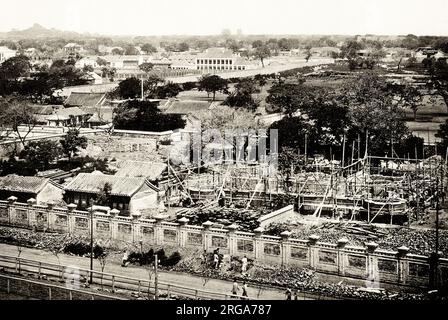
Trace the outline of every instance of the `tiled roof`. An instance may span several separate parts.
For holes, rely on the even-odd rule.
[[[93,80],[97,79],[101,79],[103,78],[96,73],[94,72],[88,72],[84,77],[84,79]]]
[[[103,93],[90,93],[72,92],[65,102],[65,105],[74,106],[95,106],[99,105],[103,102],[105,98],[105,94]]]
[[[181,100],[173,100],[175,101],[168,102],[168,106],[163,112],[167,114],[181,114],[183,115],[193,113],[200,111],[207,110],[211,107],[211,103],[207,101]]]
[[[54,110],[63,108],[63,106],[61,105],[33,105],[31,108],[33,114],[38,115],[49,115],[53,114]]]
[[[86,113],[79,108],[77,107],[72,107],[70,108],[64,108],[59,110],[54,114],[47,117],[47,120],[66,120],[70,119],[70,116],[79,116],[88,114]]]
[[[235,57],[235,56],[232,51],[225,48],[210,48],[198,55],[198,58],[231,58]]]
[[[142,177],[147,178],[150,180],[155,180],[166,170],[167,166],[165,163],[152,162],[136,161],[124,161],[119,164],[119,168],[115,174],[115,176],[120,177]]]
[[[71,191],[97,194],[103,189],[105,184],[108,183],[112,186],[111,195],[120,196],[126,196],[131,197],[146,184],[149,184],[145,178],[122,177],[111,175],[102,175],[85,173],[79,173],[65,188],[66,191]]]
[[[81,111],[82,110],[87,114],[91,114],[93,118],[94,117],[98,117],[98,119],[104,121],[102,122],[108,123],[113,121],[113,115],[114,109],[111,107],[105,106],[101,106],[99,107],[81,107]]]
[[[40,192],[51,179],[39,177],[27,176],[9,175],[4,177],[0,177],[0,190],[5,190],[19,192],[33,193],[36,194]]]

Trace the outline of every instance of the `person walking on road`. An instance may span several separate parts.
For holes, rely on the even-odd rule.
[[[201,264],[205,266],[207,265],[207,252],[205,249],[203,253],[201,256]]]
[[[286,293],[285,291],[286,296],[286,300],[291,300],[291,298],[292,292],[290,288],[287,288]]]
[[[248,290],[247,284],[244,280],[242,288],[242,295],[243,299],[248,299],[248,294],[247,290]]]
[[[239,290],[240,290],[239,286],[236,279],[235,278],[232,286],[232,293],[233,295],[237,295]]]
[[[126,250],[124,253],[122,260],[122,267],[127,267],[129,263],[128,259],[129,259],[128,251]]]
[[[214,269],[218,269],[219,263],[219,256],[217,252],[215,251],[213,255],[213,263]]]
[[[241,270],[242,274],[245,274],[247,270],[248,259],[247,258],[245,254],[244,257],[242,259],[242,266]]]
[[[298,300],[298,291],[297,288],[294,292],[294,300]]]

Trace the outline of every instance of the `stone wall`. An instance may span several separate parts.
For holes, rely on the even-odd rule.
[[[290,233],[286,231],[279,237],[263,235],[263,228],[258,228],[252,233],[237,231],[235,224],[225,229],[216,229],[211,227],[212,223],[207,222],[200,226],[188,225],[188,219],[182,218],[176,223],[164,221],[163,217],[158,216],[153,219],[140,219],[136,216],[132,218],[93,213],[93,227],[95,237],[124,241],[130,243],[142,242],[151,245],[167,245],[203,249],[211,251],[219,247],[221,253],[236,256],[246,256],[261,262],[279,265],[286,265],[310,268],[322,273],[364,280],[373,286],[380,287],[384,284],[427,288],[433,269],[429,257],[409,254],[409,249],[398,244],[396,251],[379,250],[376,243],[369,243],[364,247],[347,246],[347,239],[340,239],[337,244],[319,242],[318,236],[311,236],[307,239],[290,239]],[[8,201],[0,201],[0,224],[7,225],[50,230],[69,233],[89,235],[90,229],[90,212],[75,210],[71,204],[66,208],[56,208],[51,205],[41,206],[32,201],[27,204],[15,202],[13,198]],[[437,268],[439,285],[448,286],[448,259],[440,257]]]

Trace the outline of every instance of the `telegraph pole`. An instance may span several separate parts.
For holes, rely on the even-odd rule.
[[[90,284],[94,283],[93,282],[93,252],[94,254],[93,243],[93,206],[91,206],[90,209],[90,217],[91,221],[90,226],[90,245],[91,249],[90,256]]]
[[[306,166],[308,157],[307,149],[307,144],[308,136],[306,132],[305,134],[305,164]]]
[[[158,286],[158,255],[156,254],[154,255],[155,259],[155,300],[157,300],[159,299]]]
[[[436,196],[437,194],[436,201],[436,217],[435,221],[436,227],[435,251],[434,270],[434,280],[435,288],[438,288],[438,267],[439,253],[438,255],[439,249],[439,177],[437,177],[436,184]]]

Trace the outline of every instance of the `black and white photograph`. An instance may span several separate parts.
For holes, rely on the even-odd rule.
[[[167,302],[166,315],[199,318],[267,318],[283,306],[331,302],[436,302],[448,300],[448,3],[444,0],[317,0],[311,1],[295,0],[126,0],[5,0],[0,3],[0,301],[51,300],[137,300],[148,309]]]

